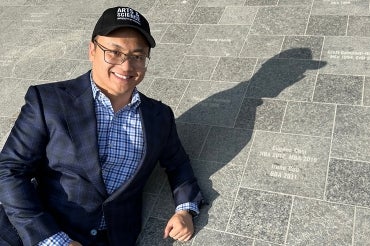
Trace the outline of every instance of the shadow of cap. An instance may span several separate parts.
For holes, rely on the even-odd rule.
[[[292,48],[281,52],[277,55],[271,58],[272,59],[278,59],[276,58],[285,59],[294,59],[309,60],[310,62],[306,64],[305,69],[310,70],[315,70],[319,69],[323,67],[327,64],[327,62],[318,60],[313,60],[313,56],[312,51],[310,48],[303,47],[301,48]]]

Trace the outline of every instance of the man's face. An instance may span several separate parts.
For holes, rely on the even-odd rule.
[[[89,50],[89,58],[92,63],[92,76],[94,81],[104,94],[110,98],[121,97],[130,97],[134,88],[143,80],[146,70],[145,66],[138,66],[134,60],[128,59],[121,64],[115,65],[107,63],[104,58],[104,51],[96,44],[90,41]],[[115,31],[107,36],[98,36],[95,38],[96,42],[106,49],[113,51],[113,53],[121,54],[123,53],[129,56],[148,56],[149,52],[149,48],[145,39],[137,30],[130,28],[123,28]]]

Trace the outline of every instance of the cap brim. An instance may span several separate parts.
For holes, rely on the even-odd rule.
[[[133,25],[126,25],[122,24],[124,25],[110,26],[102,30],[101,30],[99,35],[105,36],[114,31],[120,28],[124,28],[126,27],[133,28],[137,30],[145,37],[148,42],[150,47],[153,48],[156,46],[156,43],[153,37],[148,33],[141,28],[138,27]]]

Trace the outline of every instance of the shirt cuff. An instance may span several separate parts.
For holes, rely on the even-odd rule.
[[[191,211],[193,216],[194,217],[198,216],[200,212],[199,209],[198,205],[195,203],[192,202],[189,202],[181,204],[176,207],[176,212],[182,210]]]
[[[58,232],[50,237],[38,243],[37,246],[67,246],[74,240],[71,240],[67,234],[63,232]]]

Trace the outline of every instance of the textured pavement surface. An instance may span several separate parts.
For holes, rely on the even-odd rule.
[[[164,227],[174,208],[165,176],[161,169],[156,169],[145,191],[144,227],[138,245],[245,245],[256,246],[279,245],[370,245],[370,0],[147,0],[127,1],[107,0],[103,1],[63,0],[1,0],[0,5],[0,147],[2,146],[24,101],[24,95],[29,85],[73,78],[90,69],[87,50],[93,27],[104,9],[117,5],[130,6],[138,10],[148,18],[158,46],[152,50],[152,57],[146,78],[139,86],[139,90],[170,105],[176,113],[179,133],[191,158],[196,175],[209,204],[201,209],[201,215],[195,219],[196,234],[191,241],[183,244],[162,238]]]

